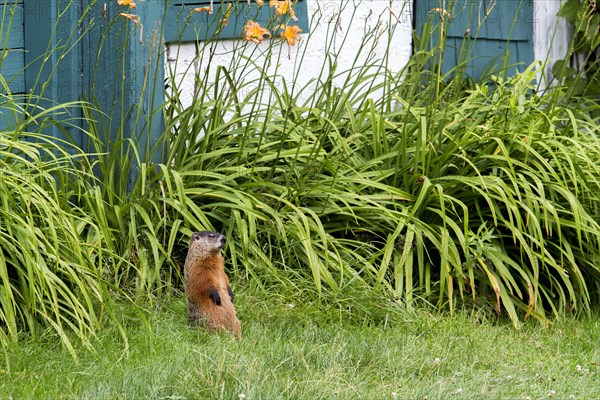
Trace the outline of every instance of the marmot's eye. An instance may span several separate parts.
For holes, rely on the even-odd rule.
[[[211,238],[214,238],[214,234],[212,233],[211,232],[208,236]]]

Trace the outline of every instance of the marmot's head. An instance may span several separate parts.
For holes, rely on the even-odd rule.
[[[197,256],[206,256],[213,255],[220,252],[220,250],[226,245],[226,237],[218,232],[204,231],[196,232],[191,236],[189,251]]]

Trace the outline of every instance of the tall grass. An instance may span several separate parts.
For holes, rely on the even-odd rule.
[[[48,328],[55,330],[69,350],[73,351],[68,332],[72,332],[89,345],[88,339],[99,329],[106,317],[118,325],[118,320],[113,313],[112,295],[115,291],[107,277],[118,257],[102,239],[102,221],[95,220],[78,204],[78,200],[92,192],[94,177],[86,155],[65,141],[53,140],[39,132],[20,129],[0,132],[0,273],[2,285],[0,296],[1,341],[17,340],[21,331],[27,331],[32,334]],[[75,104],[65,104],[32,114],[31,118],[41,121],[55,113],[65,112]]]
[[[92,153],[86,153],[62,141],[51,142],[22,124],[1,135],[1,166],[4,215],[0,221],[3,298],[1,318],[12,338],[24,327],[35,332],[38,320],[62,333],[71,328],[85,337],[101,323],[103,312],[110,314],[110,288],[118,288],[146,302],[177,288],[188,236],[197,229],[218,229],[230,238],[226,254],[234,280],[292,296],[301,292],[337,305],[349,314],[362,313],[375,320],[394,310],[430,303],[443,310],[466,304],[506,313],[516,328],[529,315],[545,322],[571,313],[586,312],[597,302],[600,253],[599,199],[599,126],[586,110],[560,102],[561,87],[548,96],[535,92],[536,64],[508,79],[503,72],[487,82],[450,78],[465,65],[443,76],[436,65],[441,49],[426,47],[435,25],[431,23],[415,41],[415,54],[401,71],[390,69],[389,50],[398,21],[389,11],[364,23],[364,35],[359,44],[327,23],[324,66],[310,82],[300,80],[312,34],[292,53],[295,65],[291,74],[276,62],[283,44],[275,40],[260,48],[242,41],[230,45],[230,64],[217,65],[213,40],[197,42],[198,55],[206,69],[197,78],[191,102],[185,104],[177,75],[167,76],[168,93],[164,109],[166,128],[155,147],[167,149],[164,163],[156,163],[151,149],[138,150],[137,136],[128,139],[118,119],[106,125],[98,121],[98,105],[81,103]],[[358,51],[351,63],[341,65],[337,58],[351,45]],[[358,9],[342,2],[341,10],[354,24]],[[326,21],[318,11],[312,21],[313,28]],[[41,113],[38,120],[62,125]]]
[[[368,58],[376,42],[394,29],[377,26],[366,34],[356,59],[370,60],[359,68],[337,69],[335,52],[323,70],[329,72],[311,82],[314,91],[299,90],[295,80],[279,86],[280,72],[269,70],[266,63],[275,50],[265,49],[265,66],[254,60],[250,64],[259,71],[259,77],[249,80],[241,50],[232,48],[232,60],[243,60],[239,66],[218,67],[213,84],[205,74],[191,105],[185,109],[176,94],[169,99],[170,171],[164,179],[177,213],[192,213],[191,221],[223,230],[236,238],[229,254],[235,270],[260,279],[289,269],[313,281],[317,293],[336,293],[357,281],[410,307],[418,297],[452,309],[460,302],[476,302],[507,313],[516,327],[521,319],[531,315],[543,321],[574,311],[589,311],[591,299],[589,283],[598,277],[598,166],[598,127],[585,112],[560,105],[554,96],[536,96],[536,64],[507,80],[503,69],[492,85],[448,78],[464,64],[442,77],[437,62],[441,48],[427,49],[427,38],[436,28],[431,24],[417,43],[415,55],[405,69],[397,74],[384,67],[387,59]],[[175,222],[184,226],[185,215]],[[374,84],[374,76],[386,76]]]

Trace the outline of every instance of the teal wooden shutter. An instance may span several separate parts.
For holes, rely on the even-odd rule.
[[[141,145],[137,152],[142,156],[157,142],[157,138],[164,130],[161,107],[164,102],[163,54],[164,48],[161,33],[166,0],[139,0],[134,10],[145,26],[136,29],[132,22],[117,15],[124,10],[115,0],[103,2],[91,0],[0,0],[2,23],[0,71],[12,94],[24,94],[22,102],[29,93],[35,95],[28,99],[30,109],[47,109],[56,105],[87,99],[99,108],[99,112],[92,116],[106,136],[107,147],[118,132],[125,138],[133,138]],[[63,109],[51,115],[58,123],[43,127],[42,131],[47,135],[62,139],[68,136],[77,145],[86,149],[87,136],[80,130],[89,128],[80,107],[72,106],[65,113]],[[4,129],[23,117],[6,112],[0,98],[0,129]],[[35,121],[30,120],[31,129],[40,130]],[[161,160],[160,150],[154,160]]]
[[[23,0],[0,0],[0,73],[3,81],[0,87],[0,93],[6,94],[8,88],[12,94],[25,94],[25,80],[23,72],[25,63],[24,21]],[[5,100],[0,98],[0,130],[6,129],[15,122],[15,116],[7,110],[2,110],[2,106]]]
[[[266,28],[270,28],[269,21],[275,21],[274,8],[269,6],[269,0],[265,0],[262,7],[252,0],[249,5],[247,0],[237,0],[227,1],[213,0],[213,15],[206,12],[193,13],[194,8],[210,7],[210,0],[169,0],[165,18],[165,30],[164,34],[166,42],[205,40],[214,38],[223,39],[241,38],[243,29],[249,19],[259,23]],[[289,24],[298,25],[304,33],[309,31],[308,13],[306,0],[299,0],[293,4],[293,10],[298,21],[293,21]],[[229,7],[230,15],[226,24],[221,23]]]
[[[75,7],[72,2],[56,0],[25,0],[24,5],[24,18],[23,23],[24,31],[25,63],[24,80],[26,92],[37,96],[30,101],[31,107],[47,109],[58,104],[63,104],[76,101],[81,99],[82,82],[81,45],[78,41],[78,23],[82,7]],[[79,146],[83,145],[83,134],[72,124],[81,122],[82,113],[80,108],[73,106],[56,113],[53,116],[59,124],[62,119],[67,118],[69,123],[58,126],[48,126],[43,129],[44,134],[61,139],[69,139]],[[68,115],[63,113],[68,110]]]
[[[469,53],[464,56],[469,60],[465,73],[478,80],[486,71],[494,71],[504,65],[505,56],[510,66],[521,62],[522,65],[510,68],[506,74],[511,75],[533,62],[534,58],[533,39],[533,0],[448,0],[444,2],[446,9],[446,18],[451,19],[448,27],[442,69],[443,74],[449,71],[461,60],[461,48],[469,47]],[[424,23],[431,19],[435,23],[440,21],[441,1],[437,0],[415,0],[415,15],[417,34],[421,33]],[[431,39],[431,46],[437,46],[440,40],[437,32]]]
[[[136,1],[137,7],[131,10],[141,20],[141,25],[136,27],[134,23],[118,15],[127,10],[118,6],[116,0],[97,2],[93,0],[82,0],[84,9],[91,4],[91,9],[84,22],[85,26],[91,27],[82,44],[82,68],[83,84],[82,97],[99,107],[99,113],[95,113],[94,118],[105,135],[107,149],[117,138],[124,139],[131,138],[137,145],[137,153],[142,160],[154,148],[165,129],[162,110],[165,99],[164,76],[164,45],[161,34],[164,18],[165,0],[154,0]],[[163,158],[162,149],[154,149],[153,162],[161,162]],[[135,162],[129,174],[131,181],[137,177]]]

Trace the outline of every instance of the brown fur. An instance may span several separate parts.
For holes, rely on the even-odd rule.
[[[225,236],[215,232],[208,232],[204,231],[193,233],[184,267],[185,289],[188,301],[188,324],[193,325],[200,325],[211,331],[222,329],[230,331],[239,339],[241,335],[241,326],[236,314],[232,299],[229,280],[224,270],[223,258],[220,252],[225,243]],[[215,299],[221,300],[219,306]]]

